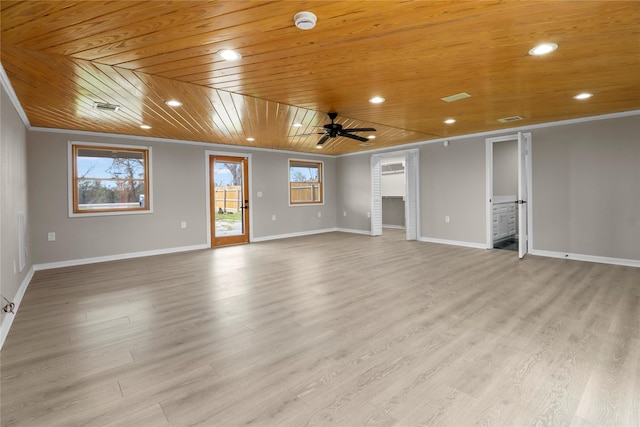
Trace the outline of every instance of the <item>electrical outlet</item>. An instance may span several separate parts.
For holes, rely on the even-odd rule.
[[[17,274],[17,265],[16,261],[13,261],[13,271],[14,275]]]
[[[346,217],[347,216],[347,212],[345,211],[343,211],[343,216]]]
[[[276,216],[274,213],[272,216],[272,221],[276,221]]]
[[[371,218],[371,216],[370,212],[367,212],[367,218]]]
[[[180,227],[182,228],[180,229],[186,229],[187,227],[187,222],[185,221],[181,221]]]
[[[56,239],[56,233],[54,232],[48,232],[47,239],[48,237],[48,241],[55,241]]]
[[[262,197],[263,195],[262,191],[258,191],[257,193],[257,197]]]
[[[445,216],[445,221],[446,223],[450,223],[450,216],[446,215],[448,216]]]
[[[322,213],[320,212],[318,212],[317,215],[318,218],[321,218],[322,217]]]

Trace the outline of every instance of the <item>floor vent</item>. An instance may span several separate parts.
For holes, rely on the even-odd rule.
[[[471,97],[472,96],[467,93],[461,93],[457,94],[442,98],[440,99],[446,102],[451,102]]]
[[[510,116],[512,117],[507,117],[499,119],[497,120],[502,123],[507,123],[516,121],[523,120],[523,117],[519,116]]]
[[[94,102],[93,107],[95,109],[103,111],[116,112],[120,109],[119,105],[110,104],[101,102]]]

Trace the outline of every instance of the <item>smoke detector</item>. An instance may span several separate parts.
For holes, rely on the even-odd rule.
[[[308,30],[314,28],[316,24],[317,17],[314,13],[307,11],[303,11],[294,15],[294,21],[297,28],[304,30]]]

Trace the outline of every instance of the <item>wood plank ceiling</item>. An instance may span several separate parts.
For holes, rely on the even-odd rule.
[[[32,127],[93,131],[336,155],[484,131],[640,109],[640,1],[174,1],[1,1],[1,63]],[[374,145],[362,147],[358,141],[341,137],[329,139],[320,152],[315,148],[328,111],[339,112],[337,122],[349,127],[376,127]],[[293,16],[304,9],[318,15],[317,27],[304,31],[294,27]],[[545,56],[530,56],[527,51],[541,42],[557,43],[559,49]],[[224,62],[217,53],[223,49],[236,49],[243,59]],[[120,105],[117,113],[93,109],[94,101]],[[449,103],[440,99],[463,91],[472,97]],[[591,99],[579,101],[572,98],[581,91],[595,94]],[[521,115],[522,121],[503,124],[497,119]],[[367,102],[373,95],[387,99],[382,105]],[[164,103],[171,98],[184,104],[174,109]],[[442,122],[454,117],[454,125]]]

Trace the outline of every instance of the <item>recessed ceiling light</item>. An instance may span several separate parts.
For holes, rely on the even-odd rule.
[[[554,43],[545,43],[537,46],[531,49],[529,52],[530,55],[537,56],[544,55],[554,51],[558,48],[558,45]]]
[[[242,56],[239,52],[229,49],[219,50],[218,54],[221,58],[227,61],[233,61],[238,60],[242,58]]]
[[[246,138],[247,141],[255,141],[255,138],[251,137]]]
[[[370,103],[377,104],[382,103],[386,100],[384,98],[379,96],[375,96],[370,99],[369,100]]]
[[[573,97],[574,99],[578,100],[582,100],[587,99],[593,96],[593,94],[592,93],[588,93],[584,92],[586,93],[581,93]]]
[[[139,127],[143,129],[151,129],[151,126],[147,125],[140,125]]]
[[[302,123],[295,123],[294,122],[293,127],[301,127],[303,126]]]
[[[321,144],[316,144],[315,148],[319,150],[323,148],[323,145]]]
[[[366,138],[370,139],[374,139],[377,137],[374,135],[370,135]]]
[[[178,107],[183,105],[182,103],[176,100],[169,100],[164,103],[167,105],[173,107]]]
[[[444,120],[444,123],[447,124],[452,124],[456,122],[456,120],[454,119],[450,119],[452,118]]]

